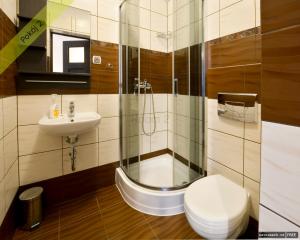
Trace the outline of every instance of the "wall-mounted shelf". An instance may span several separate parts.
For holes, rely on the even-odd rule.
[[[19,90],[26,89],[35,89],[58,88],[66,88],[70,89],[72,88],[76,89],[77,88],[84,89],[89,88],[90,84],[90,74],[84,73],[55,73],[51,72],[47,73],[48,72],[27,72],[19,72],[17,78],[17,87]]]
[[[47,0],[20,0],[19,3],[19,15],[20,15],[24,18],[32,19],[41,9],[47,5]]]
[[[30,72],[41,71],[41,72],[46,71],[47,63],[47,52],[46,45],[47,37],[46,32],[43,32],[24,52],[17,60],[18,64],[18,71],[21,72],[25,70]],[[36,15],[41,9],[47,5],[47,0],[19,0],[19,12],[18,16],[19,20],[19,24],[18,31],[21,31]]]
[[[73,77],[71,76],[75,77],[78,76],[85,77],[89,77],[92,75],[89,73],[67,73],[63,72],[65,73],[55,72],[32,72],[24,71],[20,71],[19,74],[28,74],[44,76],[44,75],[53,76],[62,76]]]

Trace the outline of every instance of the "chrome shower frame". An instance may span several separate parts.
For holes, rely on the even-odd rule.
[[[202,28],[202,32],[201,55],[200,55],[202,71],[201,74],[201,89],[202,87],[201,96],[203,98],[202,103],[202,120],[203,118],[202,131],[203,135],[202,142],[203,147],[202,154],[202,160],[204,163],[203,167],[202,165],[203,175],[198,177],[187,183],[179,186],[167,187],[157,187],[146,185],[132,178],[123,168],[123,141],[123,130],[122,121],[119,121],[119,132],[120,136],[119,141],[119,152],[120,166],[122,170],[129,179],[134,183],[140,186],[151,190],[164,191],[174,191],[186,188],[191,184],[196,181],[206,176],[206,164],[205,164],[207,157],[206,153],[207,153],[206,149],[207,147],[205,139],[207,138],[206,133],[206,114],[205,116],[206,110],[206,70],[205,55],[206,51],[204,39],[205,26],[203,23]],[[119,115],[121,119],[123,115],[122,106],[123,82],[124,77],[122,73],[123,66],[122,57],[123,48],[122,43],[122,29],[123,28],[119,27],[119,86]],[[140,88],[149,89],[149,82],[145,81],[141,83],[139,77],[137,80],[138,82],[136,86],[137,88],[138,94],[140,94]],[[124,4],[128,0],[123,0],[119,7],[119,24],[122,25],[122,16],[121,11]],[[172,61],[172,92],[175,93],[174,88],[174,82],[176,82],[176,79],[174,79],[174,61]],[[138,76],[140,76],[140,58],[139,56],[138,63]],[[202,16],[204,16],[204,7],[202,7]],[[126,60],[128,63],[128,55],[126,50]],[[138,48],[138,55],[140,56],[140,48]],[[171,55],[174,59],[174,50]],[[204,6],[204,0],[200,0],[202,1],[202,6]],[[139,156],[139,162],[140,160],[140,154]],[[190,47],[189,50],[190,53]]]

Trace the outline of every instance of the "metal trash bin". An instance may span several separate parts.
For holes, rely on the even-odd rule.
[[[19,199],[21,203],[22,217],[22,222],[23,228],[29,230],[34,228],[41,224],[42,216],[42,196],[43,188],[41,187],[34,187],[27,190],[26,190],[19,195]]]

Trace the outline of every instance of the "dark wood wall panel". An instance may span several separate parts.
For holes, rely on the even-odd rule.
[[[263,120],[268,121],[300,126],[300,25],[294,27],[285,29],[280,31],[273,32],[269,34],[263,34],[262,41],[262,53],[263,57],[262,68],[262,76],[263,80],[262,89],[263,96],[262,115]]]
[[[122,90],[124,94],[128,93],[131,94],[136,92],[136,84],[138,83],[139,71],[139,52],[138,48],[134,47],[123,47],[123,68],[123,77],[122,81],[123,87],[122,85]],[[127,50],[127,55],[126,53]]]
[[[119,73],[118,58],[118,45],[116,44],[109,43],[91,40],[91,58],[94,54],[96,56],[101,56],[102,60],[102,64],[91,64],[90,88],[62,88],[50,87],[26,89],[20,88],[16,91],[18,95],[45,94],[50,94],[54,93],[61,94],[117,94],[118,92]],[[110,63],[112,67],[108,67]]]
[[[28,188],[38,186],[44,188],[43,195],[43,207],[45,212],[49,208],[55,207],[56,205],[69,200],[75,198],[79,197],[85,194],[99,190],[101,188],[109,186],[115,184],[115,169],[119,166],[119,162],[113,163],[94,168],[55,178],[50,179],[20,187],[17,194],[8,211],[3,222],[0,227],[0,239],[7,240],[12,239],[15,230],[18,225],[20,220],[20,216],[18,215],[20,211],[18,199],[19,194]]]
[[[54,178],[20,187],[19,193],[31,187],[40,186],[44,188],[43,197],[43,201],[44,207],[48,208],[60,203],[83,195],[97,190],[103,187],[109,186],[115,184],[115,169],[119,166],[119,162],[117,162],[93,168],[71,174],[65,175],[60,177]]]
[[[237,33],[206,43],[206,47],[207,55],[206,59],[207,63],[207,72],[206,93],[209,98],[217,98],[217,93],[220,92],[249,93],[258,93],[258,102],[261,102],[261,36],[259,27],[241,32]]]
[[[3,240],[9,240],[13,239],[14,233],[16,228],[17,228],[19,216],[18,215],[18,196],[16,195],[8,210],[4,219],[0,227],[0,239]]]
[[[217,97],[217,93],[220,92],[241,92],[244,90],[243,71],[243,67],[232,67],[230,68],[214,68],[208,69],[207,74],[207,94],[208,98],[212,98],[216,99]]]
[[[158,74],[151,74],[151,78],[150,82],[152,85],[154,93],[172,93],[172,81],[171,76],[164,75]]]
[[[208,68],[222,67],[227,66],[244,65],[249,64],[260,63],[261,61],[259,53],[260,51],[260,35],[256,33],[257,29],[253,29],[240,33],[240,35],[236,36],[237,39],[226,38],[222,38],[208,43],[208,51],[207,53],[210,60],[208,63]]]
[[[116,44],[103,42],[92,40],[91,43],[91,55],[100,56],[102,57],[102,61],[100,65],[95,65],[93,63],[91,69],[93,70],[104,71],[109,70],[114,71],[118,71],[118,45]],[[108,64],[112,64],[113,68],[112,69],[108,67]]]
[[[261,0],[262,16],[262,89],[262,120],[267,121],[297,126],[300,126],[300,96],[299,92],[300,88],[300,0]]]
[[[141,81],[146,80],[150,82],[153,88],[154,93],[172,93],[172,53],[165,53],[144,49],[140,49],[140,67]]]
[[[201,44],[196,44],[198,45],[191,46],[190,49],[190,95],[195,96],[202,96],[202,63],[201,54],[202,48]]]
[[[258,102],[261,103],[261,97],[262,99],[261,90],[261,64],[257,64],[253,65],[250,65],[244,66],[244,72],[243,70],[244,76],[244,91],[247,93],[257,93],[258,95]]]
[[[119,92],[118,89],[119,70],[118,61],[118,45],[116,44],[102,42],[96,41],[91,41],[91,56],[95,55],[96,56],[101,56],[103,62],[99,65],[92,64],[91,71],[91,86],[90,93],[105,94],[116,94]],[[111,63],[112,67],[108,67]]]
[[[117,44],[108,43],[96,41],[91,41],[91,55],[102,56],[102,63],[98,65],[91,64],[90,88],[84,89],[52,88],[22,89],[18,89],[18,94],[22,95],[27,94],[49,94],[53,93],[64,94],[117,94],[119,91],[119,77],[118,54],[119,48]],[[159,52],[143,49],[141,49],[141,80],[147,79],[153,86],[154,93],[172,93],[172,54]],[[129,48],[129,53],[128,74],[133,87],[134,83],[134,78],[137,78],[138,68],[138,60],[137,55],[135,58],[135,53],[137,49]],[[108,67],[110,63],[113,67]],[[126,75],[126,72],[122,73]]]
[[[182,95],[201,96],[202,92],[202,66],[201,55],[202,47],[200,43],[195,45],[189,47],[191,48],[185,48],[178,50],[174,51],[174,78],[177,79],[177,89],[177,93]]]
[[[117,94],[118,92],[118,77],[119,79],[118,71],[102,71],[92,70],[91,81],[91,87],[89,93],[102,94]]]
[[[174,52],[174,78],[177,79],[178,85],[177,93],[180,94],[185,95],[189,94],[189,55],[188,48],[183,48],[185,49],[181,49]]]
[[[265,33],[271,31],[276,30],[294,25],[300,24],[300,0],[261,0],[261,14],[262,28],[262,32]]]
[[[140,52],[140,68],[141,80],[143,81],[145,79],[149,80],[151,76],[150,60],[151,50],[143,49],[141,49]]]
[[[229,67],[223,68],[211,68],[207,70],[207,97],[209,98],[216,99],[218,92],[248,93],[258,93],[258,102],[262,101],[261,100],[261,64],[259,64],[240,66]]]
[[[15,61],[1,74],[0,75],[0,94],[2,97],[16,95],[16,83],[15,78],[17,70]],[[16,29],[15,25],[11,21],[0,8],[0,49],[2,49],[16,34]]]

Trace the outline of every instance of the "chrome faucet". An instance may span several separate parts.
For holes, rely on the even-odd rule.
[[[69,106],[68,117],[70,118],[74,118],[75,114],[75,105],[74,101],[70,101]]]
[[[151,85],[146,79],[143,81],[139,83],[139,79],[137,78],[135,78],[135,81],[134,92],[138,91],[140,89],[147,90],[151,90],[152,86]]]

